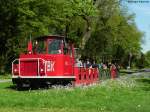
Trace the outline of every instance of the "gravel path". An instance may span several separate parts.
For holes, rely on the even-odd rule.
[[[125,75],[128,77],[141,78],[150,78],[150,69],[142,69],[144,70],[140,70],[136,72]]]
[[[0,79],[0,83],[9,82],[11,82],[11,79]]]

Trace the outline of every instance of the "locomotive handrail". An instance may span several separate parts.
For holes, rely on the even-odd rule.
[[[18,61],[19,62],[20,62],[19,59],[16,59],[12,61],[12,74],[14,76],[14,71],[13,70],[14,68],[13,68],[14,62]],[[19,68],[18,67],[19,75],[20,75],[20,65]],[[20,64],[20,63],[19,64]]]
[[[20,76],[20,61],[28,60],[27,61],[33,60],[37,60],[38,62],[38,75],[37,73],[38,77],[40,75],[39,68],[39,64],[40,66],[39,62],[41,59],[44,63],[44,68],[45,68],[44,72],[45,70],[45,75],[47,75],[46,70],[46,61],[44,59],[40,58],[19,58],[21,59],[16,59],[12,61],[12,74],[14,77],[14,73],[13,68],[14,70],[13,66],[16,61],[18,61],[18,67],[19,75],[17,76]]]

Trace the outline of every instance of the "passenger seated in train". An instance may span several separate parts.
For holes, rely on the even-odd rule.
[[[76,62],[75,66],[78,67],[83,67],[83,65],[81,59],[77,58],[76,61]]]

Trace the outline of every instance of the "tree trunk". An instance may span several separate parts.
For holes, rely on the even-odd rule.
[[[84,32],[80,46],[81,49],[84,49],[86,43],[89,39],[91,36],[92,31],[91,26],[91,20],[89,18],[83,17],[83,18],[86,22],[86,26],[84,27],[86,27]]]

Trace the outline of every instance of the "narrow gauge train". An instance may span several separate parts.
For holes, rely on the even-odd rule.
[[[33,42],[29,41],[27,51],[29,52],[22,54],[20,54],[19,58],[14,60],[12,63],[12,82],[18,86],[16,87],[22,87],[25,85],[29,85],[29,86],[41,84],[49,84],[47,85],[56,84],[66,84],[71,83],[75,86],[82,85],[86,85],[94,83],[97,83],[99,79],[99,75],[98,68],[89,68],[76,66],[76,60],[74,44],[70,41],[66,41],[65,37],[61,36],[51,35],[53,36],[44,36],[36,38],[36,39],[32,48],[32,43]]]

